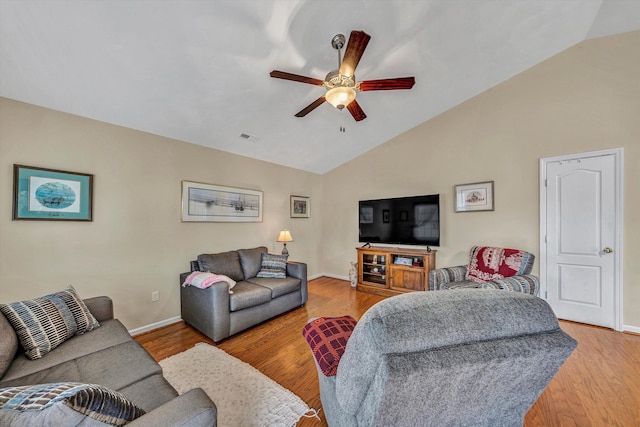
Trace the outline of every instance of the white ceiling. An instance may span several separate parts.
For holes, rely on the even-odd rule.
[[[93,1],[83,0],[0,0],[0,96],[320,174],[328,171],[583,40],[640,29],[640,0],[243,0],[128,0]],[[330,44],[333,35],[353,30],[364,30],[372,37],[356,71],[358,80],[413,76],[417,78],[413,90],[362,92],[356,98],[369,118],[357,124],[346,110],[339,111],[325,103],[302,119],[293,115],[325,92],[322,87],[269,78],[269,72],[275,69],[322,79],[337,66],[337,54]],[[242,133],[253,136],[247,140],[240,137]]]

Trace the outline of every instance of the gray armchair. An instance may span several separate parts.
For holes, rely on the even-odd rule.
[[[428,275],[429,290],[445,290],[467,288],[499,289],[527,293],[533,295],[539,295],[539,278],[531,274],[535,259],[534,255],[528,252],[515,249],[479,246],[473,246],[470,251],[470,259],[468,264],[451,267],[440,268],[431,270]],[[495,262],[489,258],[497,253],[501,259]],[[469,270],[473,268],[474,280],[469,279]]]
[[[447,292],[416,292],[388,298],[371,307],[355,326],[338,365],[336,376],[325,376],[317,361],[321,400],[329,426],[522,426],[524,416],[577,345],[576,341],[560,329],[556,318],[546,301],[527,294],[494,290],[460,289]]]

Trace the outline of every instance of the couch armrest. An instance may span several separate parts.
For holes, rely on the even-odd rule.
[[[98,322],[109,320],[114,318],[113,303],[111,298],[106,296],[97,296],[99,297],[94,297],[83,300],[90,312],[91,312]]]
[[[181,310],[181,318],[188,324],[194,327],[217,343],[230,335],[230,303],[229,286],[227,282],[218,282],[205,289],[201,289],[194,286],[180,286]],[[180,276],[180,284],[182,284],[189,273],[182,273]]]
[[[465,280],[465,276],[467,271],[467,265],[461,265],[452,267],[440,268],[429,271],[428,278],[430,291],[442,289],[442,285],[446,283]]]
[[[500,279],[495,279],[489,282],[482,283],[480,287],[487,289],[498,289],[526,293],[533,295],[538,296],[539,292],[539,280],[537,276],[531,275],[517,275],[508,277]]]
[[[208,427],[217,425],[217,409],[214,403],[200,387],[189,391],[179,396],[138,418],[127,424],[132,427],[145,426],[153,427],[170,426],[196,426]]]
[[[293,261],[288,261],[287,264],[286,273],[287,275],[301,280],[301,288],[302,298],[301,305],[303,305],[307,302],[308,298],[307,266],[307,264],[305,263]]]

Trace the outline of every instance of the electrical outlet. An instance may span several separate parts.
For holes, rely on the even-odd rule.
[[[158,301],[160,297],[159,292],[160,291],[153,291],[151,294],[151,298],[152,302],[154,302]]]

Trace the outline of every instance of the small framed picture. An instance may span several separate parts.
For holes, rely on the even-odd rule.
[[[310,218],[310,198],[308,197],[290,195],[290,218]]]
[[[486,182],[482,182],[458,185],[455,186],[455,212],[488,211],[494,211],[494,181],[488,181]]]
[[[383,223],[389,223],[390,221],[390,211],[387,209],[383,209],[382,214],[383,219]]]
[[[34,167],[14,164],[13,215],[13,220],[55,220],[78,221],[92,221],[93,175],[89,174]]]

